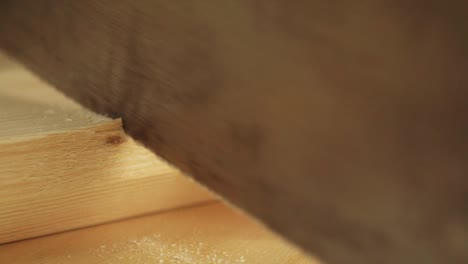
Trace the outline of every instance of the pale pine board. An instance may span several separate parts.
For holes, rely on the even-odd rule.
[[[22,68],[0,59],[0,236],[0,244],[105,222],[128,217],[212,200],[213,196],[207,191],[158,158],[152,153],[129,138],[123,133],[121,120],[115,120],[89,112],[66,98]]]
[[[29,264],[33,263],[62,264],[79,264],[83,263],[92,264],[102,263],[123,264],[173,264],[177,263],[182,264],[320,264],[317,260],[308,257],[299,250],[283,241],[266,229],[242,214],[219,203],[205,205],[171,211],[104,225],[98,226],[0,246],[0,260],[4,263]]]

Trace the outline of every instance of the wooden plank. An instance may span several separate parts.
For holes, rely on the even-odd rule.
[[[121,120],[104,117],[85,110],[21,68],[8,64],[0,73],[0,243],[38,236],[166,209],[213,200],[211,194],[162,160],[124,134]]]
[[[317,260],[307,257],[297,249],[289,245],[255,222],[238,212],[218,203],[208,205],[182,209],[84,229],[54,235],[0,246],[0,260],[4,263],[29,264],[34,263],[61,264],[96,263],[135,264],[159,263],[204,264],[264,264],[319,264]]]

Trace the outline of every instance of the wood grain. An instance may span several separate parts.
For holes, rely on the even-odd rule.
[[[0,244],[13,241],[96,224],[137,215],[208,201],[213,199],[209,192],[184,176],[177,170],[158,158],[151,152],[135,142],[123,132],[121,120],[100,116],[84,109],[60,94],[22,68],[9,65],[0,71]]]
[[[221,204],[213,204],[182,209],[84,229],[49,236],[0,246],[0,260],[4,263],[27,264],[95,264],[99,263],[126,264],[230,264],[319,264],[317,260],[306,256],[296,248],[288,244],[248,217]]]

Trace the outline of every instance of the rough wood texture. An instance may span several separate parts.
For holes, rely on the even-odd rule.
[[[467,105],[468,32],[465,0],[364,0],[360,1],[286,0],[206,0],[202,1],[128,0],[93,0],[71,1],[39,0],[2,0],[0,4],[0,46],[67,94],[94,111],[122,117],[126,130],[148,147],[297,243],[321,256],[331,264],[468,263],[468,214],[466,209],[468,188]]]
[[[268,264],[320,264],[315,260],[307,257],[302,253],[245,216],[217,203],[208,205],[186,208],[95,227],[58,234],[51,236],[4,245],[0,245],[0,261],[4,263],[27,264],[100,264],[104,263],[115,264]]]
[[[0,72],[0,243],[33,237],[123,218],[202,202],[213,199],[206,190],[182,176],[180,172],[159,159],[152,153],[125,135],[121,126],[121,121],[94,114],[78,106],[21,68],[15,67],[5,67]]]

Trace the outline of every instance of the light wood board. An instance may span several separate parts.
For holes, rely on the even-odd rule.
[[[135,264],[163,263],[168,264],[176,263],[185,264],[248,264],[252,263],[265,264],[319,264],[317,260],[307,257],[297,249],[289,245],[247,217],[219,203],[177,210],[84,229],[54,235],[0,246],[0,262],[5,263],[30,264],[30,263],[65,264],[83,263],[92,264],[96,263]]]
[[[124,134],[121,121],[112,119],[89,112],[68,99],[20,67],[7,62],[3,58],[0,70],[0,244],[8,242],[38,236],[166,209],[204,202],[214,198],[211,194],[149,151]]]

